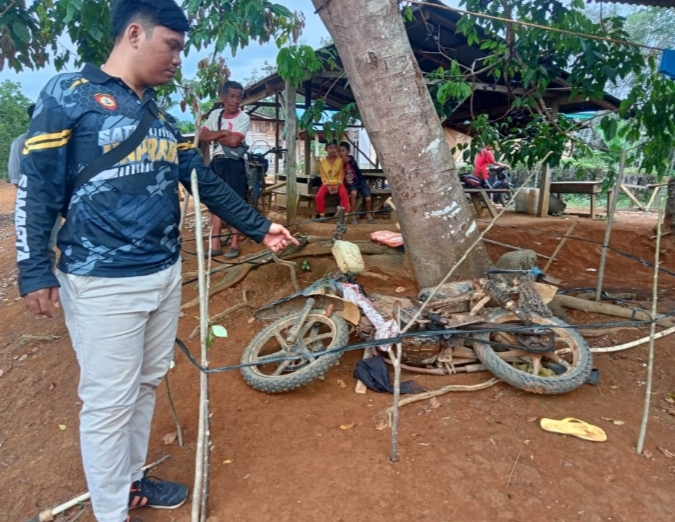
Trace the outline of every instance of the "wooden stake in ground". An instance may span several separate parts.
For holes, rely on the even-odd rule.
[[[561,239],[559,243],[543,269],[543,272],[546,273],[552,263],[564,245],[568,237],[577,225],[578,221],[579,220],[575,220],[568,229],[565,234]]]
[[[27,522],[50,522],[54,520],[56,516],[79,504],[86,502],[90,499],[90,493],[86,492],[60,505],[42,512],[30,518]],[[141,468],[144,471],[150,470],[158,466],[170,458],[172,457],[167,454],[162,457],[158,460]]]
[[[522,250],[522,248],[520,247],[515,246],[496,241],[494,240],[483,238],[483,242],[490,244],[492,244],[506,248],[512,250]],[[539,257],[545,259],[551,259],[551,257],[550,256],[546,256],[535,252],[537,257]]]
[[[172,415],[176,428],[178,443],[179,447],[183,447],[183,436],[182,429],[175,407],[173,400],[169,382],[169,377],[167,372],[164,379],[166,387],[167,396],[170,408]]]
[[[392,350],[389,351],[389,356],[394,367],[394,382],[393,403],[391,417],[391,444],[390,461],[395,464],[398,460],[398,453],[397,449],[398,435],[399,406],[400,390],[401,361],[402,355],[402,347],[400,343],[395,343],[395,356],[392,356]],[[399,318],[399,325],[400,323],[400,316]]]
[[[647,374],[643,415],[636,449],[638,454],[642,454],[649,415],[649,411],[653,378],[654,354],[654,337],[656,324],[652,322],[650,331],[649,354],[647,369]],[[655,251],[652,305],[652,316],[655,316],[658,302],[658,281],[660,257],[661,229],[665,200],[659,207],[657,223],[657,233]]]
[[[624,149],[621,153],[620,165],[614,190],[611,198],[610,207],[608,210],[608,220],[604,238],[599,269],[598,272],[598,282],[596,292],[595,301],[599,302],[601,298],[602,287],[604,275],[605,263],[613,222],[620,187],[622,184],[624,170],[626,158],[626,150]]]
[[[208,465],[209,442],[208,419],[209,415],[208,394],[208,374],[200,370],[200,393],[199,416],[194,485],[193,492],[191,518],[191,522],[201,522],[206,519],[206,506],[204,501],[208,492]],[[201,364],[203,368],[208,368],[208,350],[207,346],[208,334],[208,296],[206,276],[206,271],[204,265],[204,249],[202,240],[196,240],[197,253],[200,303],[200,324]],[[199,191],[196,171],[192,170],[191,179],[192,192],[195,202],[195,235],[200,236],[202,229],[202,218]]]

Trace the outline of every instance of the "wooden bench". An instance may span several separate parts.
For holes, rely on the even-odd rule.
[[[560,198],[560,194],[590,194],[590,217],[595,219],[596,205],[596,197],[601,191],[603,181],[558,181],[556,182],[551,182],[549,190],[550,194],[555,194]],[[611,196],[611,190],[608,193],[608,203],[607,208],[609,208],[609,203]]]
[[[478,217],[482,217],[483,211],[487,210],[491,217],[494,218],[499,214],[491,199],[489,193],[506,193],[510,192],[510,189],[496,189],[474,188],[468,188],[464,187],[464,193],[470,196]]]
[[[317,213],[315,203],[315,194],[300,194],[298,197],[298,204],[297,211],[298,215],[305,215],[314,217]],[[373,204],[373,211],[381,210],[385,202],[391,195],[391,190],[387,189],[371,189]],[[336,212],[339,199],[337,195],[327,195],[326,202],[326,211],[327,215]],[[359,196],[356,203],[357,212],[362,205],[361,197]]]

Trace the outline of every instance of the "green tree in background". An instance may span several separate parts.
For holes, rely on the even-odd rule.
[[[77,68],[86,61],[101,66],[113,45],[109,12],[112,0],[36,0],[30,3],[24,0],[0,1],[0,72],[6,66],[19,72],[25,68],[38,69],[51,62],[58,71],[72,60]],[[233,54],[254,42],[262,43],[274,41],[280,46],[298,37],[304,24],[302,16],[268,0],[207,1],[186,0],[181,3],[191,20],[192,28],[186,42],[186,53],[209,46],[216,55],[229,48]],[[63,46],[60,41],[66,38],[74,43],[74,52]]]
[[[0,84],[0,178],[6,179],[7,175],[7,166],[11,141],[19,135],[26,132],[29,122],[27,109],[32,102],[21,93],[21,84],[6,80]]]

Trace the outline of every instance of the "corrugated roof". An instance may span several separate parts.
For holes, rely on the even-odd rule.
[[[478,59],[485,58],[489,52],[480,48],[480,44],[469,45],[465,37],[455,32],[457,23],[461,17],[459,13],[435,7],[445,5],[439,0],[429,0],[427,4],[415,6],[413,10],[414,18],[406,23],[406,31],[419,66],[422,71],[431,72],[440,66],[449,68],[449,59],[438,51],[440,47],[464,66],[469,67]],[[479,77],[473,83],[473,97],[458,107],[444,123],[459,129],[473,116],[479,114],[488,114],[490,118],[501,118],[510,108],[511,92],[519,87],[486,77]],[[558,107],[559,112],[568,114],[583,111],[612,110],[618,108],[620,100],[608,94],[599,99],[569,98],[570,89],[566,81],[566,72],[552,82],[545,96],[546,102]],[[339,110],[342,106],[355,100],[348,79],[342,70],[331,71],[322,71],[314,75],[309,85],[312,99],[324,99],[327,109]],[[275,73],[246,88],[242,104],[255,106],[261,99],[284,90],[284,81]],[[334,46],[330,45],[322,51],[338,56]],[[435,37],[430,39],[430,27],[434,27]],[[478,33],[481,37],[484,31],[478,26]],[[300,88],[298,94],[305,94]],[[341,67],[339,57],[336,62]]]
[[[614,3],[631,5],[642,6],[649,6],[669,8],[675,8],[675,0],[590,0],[596,3]]]

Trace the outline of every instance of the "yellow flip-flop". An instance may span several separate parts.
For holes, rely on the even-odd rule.
[[[541,428],[550,432],[574,436],[586,440],[597,442],[603,442],[607,440],[607,436],[603,429],[575,418],[567,418],[560,420],[542,418],[540,421]]]

